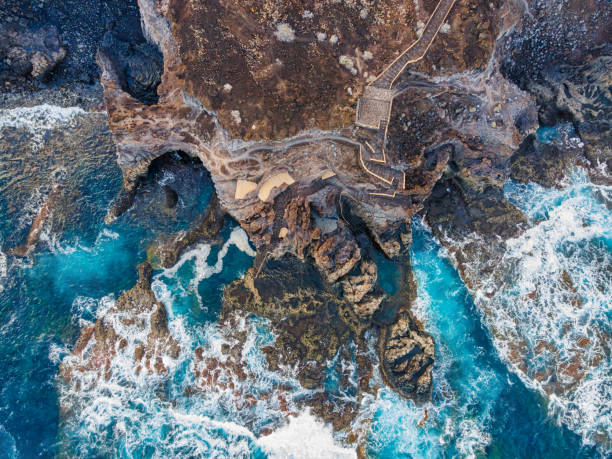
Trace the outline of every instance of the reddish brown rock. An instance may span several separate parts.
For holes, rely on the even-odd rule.
[[[355,267],[361,256],[359,248],[355,240],[346,236],[341,230],[317,242],[313,250],[313,256],[316,263],[323,271],[326,275],[328,281],[332,283],[344,276]]]
[[[154,297],[149,281],[151,269],[147,262],[139,266],[139,280],[133,288],[123,293],[117,300],[115,306],[105,311],[103,315],[97,319],[93,327],[85,327],[73,351],[73,355],[62,362],[60,373],[68,383],[78,383],[84,377],[88,385],[94,384],[100,376],[107,380],[112,377],[112,362],[117,354],[125,354],[135,362],[144,365],[148,372],[162,373],[167,371],[163,359],[177,359],[180,353],[180,347],[168,328],[167,313],[164,306]],[[140,374],[140,365],[133,370]]]
[[[59,184],[54,184],[33,221],[27,236],[25,243],[9,251],[9,253],[16,256],[25,257],[29,255],[37,243],[44,225],[53,210],[54,203],[58,198],[62,190],[62,186]]]

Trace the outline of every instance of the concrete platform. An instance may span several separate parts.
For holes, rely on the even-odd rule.
[[[365,87],[363,96],[359,99],[357,107],[356,126],[377,130],[385,127],[388,122],[390,116],[391,106],[393,98],[393,92],[390,90],[370,86]]]

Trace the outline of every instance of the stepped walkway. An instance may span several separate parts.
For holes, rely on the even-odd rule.
[[[372,140],[359,148],[360,162],[365,171],[380,180],[383,190],[369,193],[373,195],[394,198],[397,194],[405,189],[405,173],[392,168],[387,162],[385,146],[393,99],[396,93],[393,89],[394,83],[409,64],[420,61],[427,52],[456,0],[440,0],[424,28],[421,36],[407,49],[390,64],[386,68],[375,80],[365,87],[363,95],[358,101],[355,125],[365,129],[376,131]]]

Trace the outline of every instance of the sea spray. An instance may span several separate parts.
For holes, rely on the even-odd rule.
[[[382,387],[375,398],[364,397],[360,418],[353,428],[368,426],[367,451],[373,457],[417,457],[421,458],[494,456],[499,457],[590,457],[597,456],[592,448],[582,448],[580,437],[557,425],[548,417],[546,406],[538,395],[526,389],[517,377],[510,372],[499,358],[487,332],[480,322],[481,314],[448,258],[446,251],[438,244],[420,219],[415,219],[412,226],[413,234],[411,258],[417,283],[417,297],[412,306],[412,311],[434,337],[436,345],[436,359],[434,363],[434,382],[431,402],[419,406],[401,397],[388,388]]]
[[[295,459],[318,459],[322,458],[337,459],[348,459],[357,458],[355,450],[338,445],[334,440],[331,426],[327,426],[318,420],[307,411],[296,416],[291,416],[287,425],[280,428],[268,436],[258,439],[257,443],[268,456],[272,459],[290,458]]]
[[[32,107],[23,107],[8,109],[0,109],[0,131],[7,129],[14,129],[26,131],[28,135],[27,141],[30,147],[33,151],[41,147],[45,142],[45,133],[50,130],[57,129],[75,128],[81,116],[89,113],[78,107],[63,107],[43,104]],[[106,114],[100,113],[101,117]]]
[[[475,293],[478,300],[492,303],[486,321],[494,332],[494,340],[504,358],[508,360],[526,383],[549,394],[551,414],[581,434],[587,442],[594,442],[596,437],[606,450],[612,447],[612,413],[609,408],[612,386],[610,347],[612,308],[612,214],[609,204],[612,200],[612,187],[592,184],[583,170],[577,169],[561,189],[546,189],[535,184],[521,185],[510,183],[506,188],[506,195],[524,211],[534,226],[517,238],[506,241],[507,249],[500,266],[512,276],[512,282],[496,287],[485,284]],[[510,340],[525,342],[524,356],[518,364],[508,344]],[[494,288],[495,294],[485,299],[484,292]]]
[[[509,182],[505,188],[506,197],[524,212],[529,226],[518,236],[507,240],[485,241],[481,235],[473,234],[460,240],[453,240],[443,233],[446,255],[461,271],[471,290],[478,316],[482,318],[498,354],[527,387],[534,389],[547,400],[547,414],[562,429],[568,426],[581,435],[585,445],[596,445],[604,455],[611,450],[611,416],[607,402],[612,384],[610,377],[610,287],[612,283],[612,221],[610,187],[591,183],[585,171],[578,168],[553,190],[534,184],[525,185]],[[463,253],[461,263],[455,255]]]
[[[1,250],[0,252],[0,293],[4,288],[4,282],[8,275],[8,270],[7,257]]]
[[[293,457],[303,457],[299,448],[290,449],[282,443],[287,431],[305,435],[301,427],[316,426],[320,443],[318,451],[324,454],[345,451],[335,444],[329,427],[309,419],[307,414],[300,414],[294,400],[308,393],[301,388],[292,368],[270,373],[261,347],[274,343],[275,337],[265,320],[252,317],[231,316],[222,327],[214,321],[199,323],[176,300],[176,285],[181,284],[180,292],[192,292],[202,283],[211,282],[212,276],[226,270],[225,261],[233,247],[248,255],[254,254],[243,231],[234,227],[210,264],[211,246],[201,245],[185,253],[175,266],[156,274],[153,287],[159,299],[167,305],[170,333],[180,345],[181,353],[176,360],[164,358],[163,363],[167,371],[160,373],[136,372],[133,358],[137,343],[145,341],[149,330],[147,314],[125,316],[115,310],[115,301],[108,295],[99,301],[84,297],[77,298],[73,304],[73,313],[81,319],[90,318],[108,322],[127,343],[111,358],[108,378],[96,378],[83,373],[79,385],[60,385],[62,407],[70,413],[64,420],[62,434],[65,451],[80,455],[117,453],[122,457],[133,457],[139,455],[217,457],[265,457],[264,449],[292,451]],[[290,414],[295,418],[276,436],[260,445],[258,439],[262,432],[269,433],[283,424]],[[63,363],[68,364],[77,356],[65,356]],[[136,328],[131,323],[145,323]],[[184,270],[187,264],[193,269]],[[87,355],[87,346],[82,352]]]
[[[207,264],[212,248],[210,244],[201,243],[190,249],[182,255],[174,266],[167,268],[155,275],[152,284],[153,289],[163,303],[169,308],[179,297],[186,298],[194,296],[199,306],[203,307],[203,300],[198,291],[198,287],[202,281],[222,272],[224,265],[224,260],[232,246],[249,257],[255,257],[255,252],[250,246],[246,233],[239,227],[235,227],[216,255],[216,260],[214,264]],[[187,277],[176,276],[180,273],[188,275],[189,280],[186,285],[184,281]]]
[[[404,455],[420,457],[437,457],[456,454],[465,457],[472,457],[485,452],[491,438],[487,428],[492,418],[493,403],[502,389],[502,382],[485,354],[481,350],[483,336],[476,332],[477,327],[468,319],[469,309],[466,290],[450,266],[440,257],[441,251],[425,228],[418,220],[413,225],[414,240],[411,257],[418,288],[413,311],[434,337],[436,344],[436,359],[434,363],[434,383],[432,401],[422,406],[416,406],[412,401],[403,399],[388,388],[380,389],[376,401],[368,407],[373,418],[369,440],[369,450],[375,457],[396,457]]]

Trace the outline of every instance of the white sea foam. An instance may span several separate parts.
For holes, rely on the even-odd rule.
[[[0,325],[0,335],[4,335],[8,333],[11,329],[17,318],[16,312],[12,312],[10,317],[8,321],[7,322]]]
[[[159,185],[164,186],[169,184],[175,181],[176,177],[172,172],[167,169],[163,169],[162,171],[162,175],[161,179],[158,180]]]
[[[69,349],[65,346],[61,346],[55,343],[51,343],[48,356],[50,361],[57,366],[65,356],[69,353]]]
[[[78,374],[79,386],[60,385],[61,405],[75,409],[64,425],[64,437],[69,439],[78,455],[112,454],[120,449],[137,453],[147,447],[158,457],[251,457],[258,448],[254,431],[273,428],[290,412],[297,412],[293,398],[303,393],[291,372],[277,373],[268,371],[266,359],[259,349],[273,342],[274,338],[265,320],[237,317],[229,327],[220,327],[215,323],[185,325],[185,316],[173,309],[173,300],[168,300],[169,330],[181,346],[181,355],[175,360],[164,357],[163,364],[169,370],[163,374],[149,374],[144,370],[139,374],[135,371],[134,354],[137,343],[146,341],[150,329],[148,313],[133,317],[116,310],[111,296],[98,301],[81,296],[73,304],[73,313],[79,317],[93,315],[111,325],[119,335],[127,338],[127,346],[117,350],[110,363],[110,378],[99,378],[91,370]],[[192,274],[199,278],[222,269],[222,262],[232,244],[249,254],[253,253],[242,230],[235,230],[221,249],[216,263],[207,269],[206,259],[210,253],[210,247],[199,247],[184,256],[181,263],[190,260],[200,263],[199,271]],[[238,364],[244,367],[246,379],[232,377],[232,365],[224,366],[217,385],[201,386],[195,372],[204,370],[207,360],[214,359],[222,364],[230,358],[223,346],[235,346],[244,333],[246,337],[242,345]],[[159,288],[155,294],[169,290],[162,275],[156,279]],[[197,345],[203,349],[204,361],[194,361],[194,350]],[[63,364],[78,363],[78,356],[70,355],[63,358]],[[56,348],[49,353],[55,358],[62,355],[62,349]],[[185,388],[202,388],[189,396],[185,396]],[[278,408],[281,397],[285,397],[285,413]],[[85,358],[90,354],[92,342],[82,351]],[[295,387],[294,393],[287,393],[286,387]]]
[[[612,254],[610,250],[612,238],[612,213],[608,207],[612,199],[612,187],[592,184],[584,172],[576,171],[561,189],[546,189],[533,184],[527,186],[512,184],[506,188],[506,196],[526,214],[532,226],[517,238],[506,241],[505,250],[490,273],[482,276],[479,264],[465,267],[473,283],[475,303],[484,311],[485,323],[492,333],[493,341],[501,356],[527,385],[548,395],[550,414],[580,434],[588,444],[597,440],[606,451],[612,447],[612,414],[609,405],[612,394],[612,364],[610,360],[612,299]]]
[[[243,394],[268,388],[270,379],[281,377],[261,368],[250,368],[254,375],[232,390],[219,387],[210,387],[207,391],[185,396],[185,387],[197,386],[193,376],[193,350],[197,343],[204,348],[204,357],[223,361],[228,358],[222,351],[222,344],[235,344],[230,335],[213,323],[198,329],[186,328],[182,318],[176,317],[169,322],[170,333],[178,340],[182,350],[181,355],[174,363],[164,358],[164,365],[169,369],[167,374],[148,374],[144,371],[138,376],[134,370],[134,343],[144,340],[148,327],[143,331],[131,329],[132,335],[128,336],[128,346],[113,357],[111,364],[112,377],[94,380],[82,375],[79,391],[63,388],[61,403],[76,408],[76,415],[67,422],[68,433],[76,438],[80,454],[112,452],[123,446],[129,451],[137,451],[147,445],[155,451],[156,457],[184,456],[199,457],[251,457],[256,437],[247,424],[257,428],[259,422],[266,423],[282,415],[274,404],[267,406],[267,402],[259,400],[253,408],[236,402],[235,393]],[[250,335],[258,332],[254,324],[243,319],[236,324],[236,331],[244,330]],[[106,314],[105,318],[124,337],[127,330],[121,322]],[[250,353],[249,347],[256,343],[257,339],[247,340],[244,352]],[[65,361],[76,358],[70,355]],[[287,378],[278,381],[288,383]]]
[[[119,336],[126,337],[127,345],[117,350],[110,362],[110,378],[96,376],[96,370],[77,373],[79,385],[61,385],[61,405],[73,408],[74,415],[66,419],[64,433],[76,449],[78,455],[112,454],[119,449],[136,452],[148,447],[155,452],[155,457],[251,457],[257,448],[255,432],[275,427],[288,413],[297,411],[293,397],[299,397],[303,392],[291,371],[279,373],[268,371],[265,357],[259,349],[275,340],[265,320],[235,317],[230,327],[220,327],[215,323],[185,325],[187,318],[174,308],[169,286],[165,284],[187,260],[195,261],[193,275],[198,280],[222,269],[224,259],[230,246],[234,245],[249,254],[253,253],[243,232],[239,229],[233,231],[220,251],[215,264],[208,267],[209,246],[203,245],[185,254],[177,265],[155,279],[157,296],[167,304],[170,332],[180,345],[181,353],[176,361],[164,355],[163,362],[168,372],[160,374],[135,371],[134,352],[138,343],[145,342],[150,329],[148,312],[135,316],[114,309],[114,300],[109,296],[98,301],[80,296],[73,304],[73,313],[80,317],[93,315],[112,326]],[[211,385],[202,385],[204,372],[211,359],[216,362],[214,369],[222,369],[218,379]],[[241,343],[241,354],[228,355],[223,346],[234,346]],[[79,364],[80,356],[69,355],[63,358],[64,365]],[[202,348],[203,360],[194,360],[196,346]],[[244,376],[236,377],[233,373],[236,364],[243,368]],[[81,353],[86,360],[91,351],[92,340]],[[284,413],[278,406],[282,398],[286,404]],[[188,387],[196,390],[190,396],[184,393]],[[287,387],[295,387],[294,392],[287,392]],[[62,354],[57,349],[53,356]]]
[[[356,453],[354,449],[344,447],[336,443],[333,436],[331,427],[319,421],[309,413],[305,412],[289,419],[289,423],[270,434],[257,440],[257,444],[272,458],[278,459],[282,458],[293,459],[325,459],[357,458]]]
[[[8,268],[7,257],[1,250],[0,252],[0,291],[1,293],[4,289],[5,285],[5,281],[8,276]]]
[[[112,240],[116,240],[119,238],[119,234],[106,228],[104,228],[98,236],[97,241],[100,240],[108,239]]]
[[[457,280],[454,285],[441,259],[443,253],[433,241],[425,240],[425,247],[411,255],[414,273],[417,281],[417,297],[410,308],[416,317],[423,322],[425,328],[434,338],[436,345],[436,356],[433,369],[433,388],[432,401],[419,407],[383,386],[373,400],[364,399],[358,424],[368,419],[373,419],[368,440],[371,450],[379,452],[380,457],[418,457],[433,458],[450,456],[454,454],[460,457],[478,457],[483,455],[491,440],[491,435],[487,430],[492,423],[496,401],[503,385],[498,375],[485,359],[481,348],[473,336],[472,319],[466,316],[465,299],[466,292]],[[373,379],[381,381],[377,370]]]
[[[152,284],[153,289],[158,299],[168,307],[170,306],[175,297],[165,285],[163,279],[176,277],[177,273],[186,263],[190,262],[193,264],[194,276],[190,282],[188,290],[196,296],[200,305],[202,304],[202,300],[199,295],[198,290],[198,286],[202,281],[222,272],[224,259],[232,245],[243,252],[250,256],[255,256],[256,252],[251,247],[246,233],[241,227],[237,227],[232,230],[229,238],[223,245],[217,256],[216,262],[212,265],[208,264],[208,259],[211,252],[211,245],[202,243],[189,250],[182,255],[174,266],[165,269],[154,277]],[[180,288],[179,295],[185,295],[190,294],[184,288]]]
[[[75,117],[88,113],[79,107],[63,107],[45,104],[31,107],[21,107],[9,109],[0,109],[0,129],[7,127],[34,129],[43,129],[52,127],[59,124],[70,123]]]
[[[79,107],[62,107],[45,104],[37,106],[31,107],[21,107],[10,109],[0,109],[0,130],[7,128],[12,128],[25,130],[31,135],[30,140],[33,148],[41,147],[44,139],[45,132],[52,129],[74,127],[79,117],[88,113]]]
[[[484,426],[472,419],[462,419],[458,427],[459,431],[458,452],[461,457],[470,458],[482,457],[486,452],[485,448],[491,441],[491,435],[482,429]]]
[[[71,308],[73,316],[81,320],[90,321],[98,317],[102,317],[114,304],[114,299],[113,295],[108,295],[99,299],[83,296],[77,296],[73,302]]]
[[[34,219],[42,206],[47,195],[47,192],[44,192],[40,187],[35,189],[21,210],[17,219],[15,231],[18,231],[31,226]]]
[[[46,226],[40,232],[39,241],[44,244],[49,251],[56,254],[70,255],[76,252],[85,252],[90,254],[94,254],[103,250],[103,244],[110,240],[118,240],[119,234],[107,228],[103,228],[98,234],[95,241],[92,245],[83,245],[78,237],[76,237],[70,241],[62,240],[61,235],[50,232],[50,227]]]

